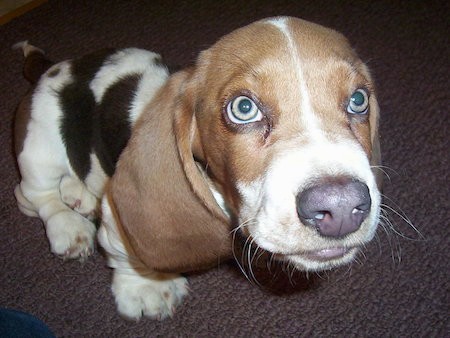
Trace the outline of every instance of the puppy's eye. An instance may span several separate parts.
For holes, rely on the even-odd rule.
[[[246,96],[238,96],[228,103],[227,108],[227,114],[229,118],[233,123],[240,124],[244,124],[248,123],[255,122],[262,120],[263,116],[260,110],[255,102],[251,99]]]
[[[368,94],[365,90],[361,89],[357,89],[352,95],[350,98],[347,108],[347,112],[353,114],[366,114],[368,110],[369,106],[369,99]]]

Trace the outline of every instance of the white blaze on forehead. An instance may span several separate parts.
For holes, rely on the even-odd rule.
[[[324,137],[320,127],[320,122],[314,112],[302,67],[302,63],[299,56],[298,49],[290,31],[287,18],[277,18],[266,21],[270,24],[278,28],[283,34],[286,39],[290,53],[290,56],[293,61],[298,84],[301,97],[301,120],[304,127],[307,131],[311,139],[317,141],[322,141]]]

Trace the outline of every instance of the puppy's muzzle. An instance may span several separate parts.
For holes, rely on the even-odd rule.
[[[348,178],[341,178],[337,179],[326,179],[315,185],[304,190],[297,195],[296,200],[297,212],[302,223],[316,228],[321,235],[327,237],[339,238],[354,232],[358,230],[370,211],[371,205],[371,199],[368,186],[362,182]]]

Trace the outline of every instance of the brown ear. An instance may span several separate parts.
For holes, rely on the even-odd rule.
[[[375,97],[373,98],[374,102],[373,105],[371,102],[371,107],[374,107],[370,122],[371,126],[371,137],[372,149],[370,163],[373,169],[372,170],[375,176],[378,188],[381,192],[382,187],[383,179],[382,171],[380,167],[382,163],[381,158],[381,152],[378,128],[379,130],[379,107]]]
[[[205,179],[197,168],[192,155],[191,146],[195,124],[192,106],[186,92],[186,85],[191,75],[187,72],[181,72],[172,76],[138,120],[128,145],[120,157],[116,171],[111,181],[111,196],[122,227],[137,257],[152,270],[168,272],[186,272],[217,264],[219,260],[230,256],[231,252],[230,228],[229,223],[214,199]]]

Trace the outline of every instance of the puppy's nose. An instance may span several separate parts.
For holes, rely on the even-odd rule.
[[[321,235],[329,237],[341,237],[356,231],[370,212],[371,202],[370,194],[367,185],[359,181],[352,180],[347,178],[341,178],[337,179],[327,179],[322,183],[311,187],[298,194],[296,198],[297,210],[299,216],[302,223],[314,226],[318,230]]]

